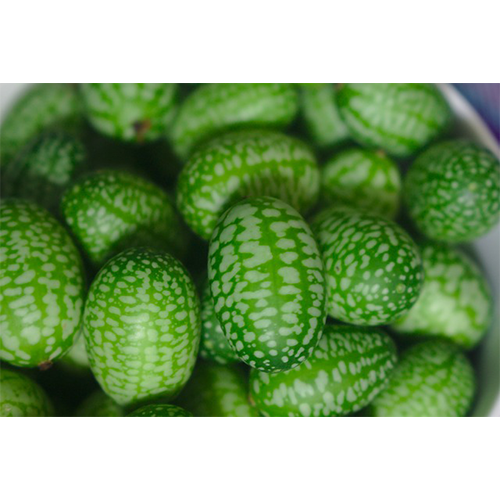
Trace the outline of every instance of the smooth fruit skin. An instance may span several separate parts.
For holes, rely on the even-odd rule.
[[[444,337],[467,349],[474,347],[485,334],[491,322],[493,309],[491,292],[487,282],[480,269],[463,251],[444,244],[427,242],[422,247],[421,252],[425,276],[422,291],[417,301],[408,313],[391,326],[399,334],[412,337]]]
[[[75,417],[121,417],[125,416],[125,410],[106,394],[100,390],[97,390],[81,403],[81,404],[77,409],[75,413]]]
[[[298,93],[292,84],[280,83],[219,83],[200,86],[191,94],[181,106],[178,114],[174,122],[170,137],[175,150],[180,157],[186,159],[192,152],[196,146],[220,133],[239,128],[259,127],[279,129],[283,129],[292,122],[298,110]]]
[[[492,153],[481,147],[464,140],[454,140],[441,143],[431,147],[416,159],[410,168],[405,181],[405,199],[410,215],[421,232],[431,239],[453,243],[470,241],[487,233],[500,219],[500,162]]]
[[[364,146],[382,149],[392,156],[405,157],[412,155],[436,138],[446,129],[451,120],[451,111],[446,101],[437,88],[433,84],[410,83],[348,83],[342,85],[337,94],[337,102],[341,116],[354,139]]]
[[[250,379],[251,396],[262,415],[272,417],[327,417],[347,415],[363,408],[386,386],[397,361],[396,348],[389,336],[377,329],[343,325],[339,326],[327,325],[319,344],[312,355],[303,364],[292,370],[279,373],[269,373],[253,370]]]
[[[0,417],[47,417],[53,415],[53,409],[52,404],[45,392],[38,384],[28,377],[21,373],[7,369],[3,366],[0,371]]]
[[[193,415],[189,412],[177,406],[169,404],[151,404],[142,407],[134,411],[127,416],[132,417],[192,417]]]
[[[90,83],[80,85],[81,94],[84,102],[86,115],[91,124],[101,133],[119,140],[130,142],[147,142],[158,139],[165,134],[172,121],[176,101],[177,85],[172,83]]]
[[[266,371],[276,371],[287,370],[297,366],[310,356],[319,341],[326,318],[326,293],[323,263],[315,240],[309,227],[297,211],[282,201],[268,197],[258,197],[238,202],[222,216],[217,225],[209,246],[209,281],[217,317],[232,348],[243,362],[255,368]]]
[[[271,196],[282,199],[303,214],[315,205],[319,194],[320,178],[318,166],[313,154],[305,144],[298,140],[274,131],[254,130],[228,133],[214,140],[197,150],[187,163],[179,176],[177,190],[177,205],[185,220],[194,232],[204,239],[209,239],[217,221],[224,211],[237,201],[249,196]]]
[[[343,322],[360,325],[384,325],[392,322],[407,312],[417,300],[421,290],[423,280],[422,261],[417,247],[408,234],[395,223],[379,216],[344,207],[333,207],[318,214],[312,225],[322,253],[326,271],[328,290],[328,312],[330,316]]]
[[[388,385],[371,404],[367,410],[368,415],[380,417],[453,417],[464,416],[470,407],[475,392],[475,380],[473,370],[468,360],[454,345],[438,340],[431,340],[412,347],[405,352],[391,377]]]
[[[183,387],[191,374],[197,356],[200,338],[200,310],[195,288],[187,272],[179,262],[167,253],[145,249],[128,249],[110,260],[102,269],[90,287],[84,315],[84,333],[91,369],[103,390],[120,405],[127,405],[158,398],[172,398]]]
[[[72,346],[79,329],[85,293],[84,274],[80,256],[70,237],[62,226],[45,210],[29,202],[11,199],[3,201],[0,208],[0,358],[15,366],[34,367],[39,365],[43,368],[64,355]]]

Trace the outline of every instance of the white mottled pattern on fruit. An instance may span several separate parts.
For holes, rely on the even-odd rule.
[[[169,404],[151,404],[140,408],[136,410],[127,416],[134,417],[192,417],[191,413],[177,406]]]

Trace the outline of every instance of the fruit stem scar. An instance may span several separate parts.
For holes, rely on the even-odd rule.
[[[133,127],[135,131],[136,135],[138,141],[141,142],[144,140],[144,137],[147,132],[151,127],[151,122],[148,118],[143,120],[138,120],[133,123]]]

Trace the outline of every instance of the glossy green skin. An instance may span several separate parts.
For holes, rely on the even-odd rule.
[[[315,240],[309,227],[301,216],[291,207],[282,201],[267,196],[245,200],[236,204],[221,217],[210,242],[208,274],[216,315],[231,346],[241,360],[252,367],[270,372],[290,369],[300,364],[311,355],[320,338],[326,318],[326,292],[323,263]]]
[[[327,325],[320,342],[311,357],[298,367],[289,371],[271,374],[253,370],[250,379],[251,396],[262,415],[272,417],[327,417],[348,415],[365,407],[386,386],[397,361],[395,345],[385,333],[376,329],[342,325],[338,326]]]
[[[421,232],[432,239],[453,243],[470,241],[487,233],[500,219],[500,162],[494,155],[484,148],[463,140],[452,140],[435,145],[418,157],[410,168],[405,181],[405,199],[410,215]]]
[[[152,404],[141,407],[128,415],[130,417],[192,417],[193,415],[189,412],[177,406],[169,404]]]
[[[75,239],[95,267],[101,267],[108,259],[122,250],[135,246],[148,246],[180,254],[185,244],[185,237],[180,219],[168,197],[160,188],[138,176],[118,171],[100,171],[81,179],[65,193],[61,208],[63,216]]]
[[[50,132],[41,135],[31,143],[8,165],[2,169],[2,193],[4,197],[16,197],[30,200],[45,208],[55,215],[58,215],[60,203],[63,192],[69,184],[83,169],[85,158],[85,151],[81,142],[72,135],[61,132]]]
[[[82,98],[84,102],[86,115],[91,124],[101,133],[119,140],[130,142],[146,142],[155,140],[165,134],[172,121],[176,101],[177,85],[172,83],[90,83],[80,85]]]
[[[84,299],[84,275],[80,256],[70,237],[62,226],[45,210],[29,202],[18,200],[5,200],[0,207],[0,358],[15,366],[30,367],[47,364],[63,356],[72,346],[79,329]]]
[[[167,253],[145,249],[129,249],[114,257],[103,267],[90,287],[83,320],[86,345],[92,371],[104,391],[120,405],[127,405],[158,398],[171,398],[179,392],[190,376],[197,356],[200,338],[200,310],[195,288],[187,272],[179,262]]]
[[[195,146],[221,133],[238,128],[261,127],[266,128],[283,129],[293,120],[298,110],[298,93],[292,84],[276,83],[219,83],[200,86],[191,94],[181,106],[178,114],[174,122],[170,137],[175,150],[180,157],[186,159],[192,152]]]
[[[364,146],[379,148],[396,157],[406,157],[415,153],[441,134],[447,127],[451,120],[451,111],[446,101],[437,88],[431,84],[409,83],[369,83],[357,84],[349,83],[343,85],[337,93],[337,102],[340,114],[352,137]]]
[[[198,362],[192,377],[176,401],[180,405],[197,417],[259,417],[258,411],[250,404],[249,399],[248,381],[246,375],[240,366],[223,366],[206,362]]]
[[[380,417],[453,417],[464,416],[470,407],[475,392],[475,379],[473,369],[465,356],[459,352],[457,347],[442,341],[434,340],[422,343],[412,347],[404,353],[392,376],[386,389],[375,399],[367,410],[369,415]]]
[[[321,171],[321,199],[324,205],[344,204],[356,208],[365,209],[371,213],[381,215],[392,219],[398,214],[401,194],[401,176],[397,165],[390,159],[383,154],[360,148],[350,148],[339,153],[330,159]]]
[[[79,121],[81,114],[81,107],[79,98],[74,88],[66,84],[37,84],[30,88],[15,104],[11,109],[1,125],[0,138],[0,162],[3,167],[9,164],[22,147],[29,143],[34,137],[47,128],[64,124],[67,126]]]
[[[80,417],[121,417],[125,416],[125,410],[112,399],[103,392],[99,390],[92,394],[77,408],[75,416]]]
[[[334,318],[348,323],[360,325],[384,325],[392,322],[407,312],[417,300],[421,290],[423,280],[422,263],[418,249],[408,234],[396,224],[382,217],[365,212],[343,207],[333,207],[322,212],[317,216],[312,226],[322,252],[326,270],[328,289],[328,313]]]
[[[44,390],[34,381],[21,373],[10,370],[3,367],[0,370],[0,417],[45,417],[53,415],[53,407]]]
[[[271,196],[281,199],[303,213],[313,207],[318,198],[320,182],[319,170],[315,159],[309,148],[298,140],[273,131],[254,130],[229,133],[214,140],[197,150],[187,163],[179,176],[177,190],[177,205],[185,220],[194,232],[204,239],[209,239],[218,220],[222,213],[237,201],[250,196]]]
[[[421,250],[425,276],[423,288],[419,298],[409,312],[391,326],[394,330],[402,335],[414,337],[444,337],[465,348],[471,348],[479,342],[486,332],[491,322],[493,310],[491,292],[487,282],[478,266],[462,251],[443,244],[435,243],[425,243]]]

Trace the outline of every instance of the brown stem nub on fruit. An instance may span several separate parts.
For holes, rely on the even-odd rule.
[[[148,118],[144,120],[139,120],[134,122],[133,125],[136,135],[138,142],[143,142],[146,133],[151,127],[151,122]]]
[[[41,372],[42,371],[46,371],[52,367],[53,365],[52,361],[48,360],[43,362],[38,365]]]

